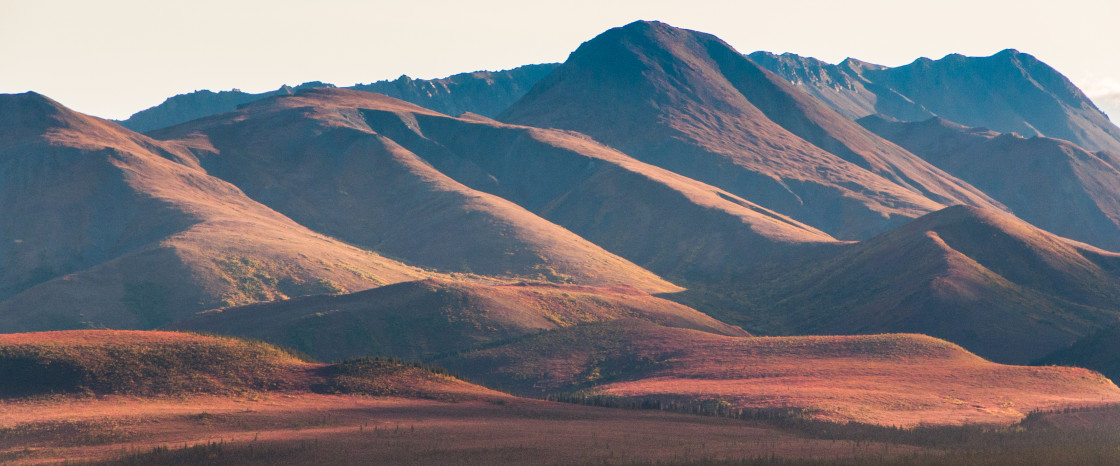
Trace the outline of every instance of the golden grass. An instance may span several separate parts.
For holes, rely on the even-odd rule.
[[[319,392],[463,399],[497,394],[488,390],[422,367],[398,362],[367,359],[352,360],[332,365],[307,362],[292,353],[264,343],[230,338],[170,332],[88,330],[0,335],[0,397],[15,398],[84,395],[184,396],[200,394],[248,394],[279,391],[298,393]]]
[[[0,365],[19,358],[20,352],[31,352],[40,365],[68,364],[93,370],[97,374],[114,374],[114,370],[158,362],[163,372],[134,374],[138,379],[109,378],[117,384],[92,396],[58,395],[0,399],[0,461],[21,464],[70,460],[107,460],[151,451],[221,444],[220,450],[207,453],[209,460],[232,463],[321,462],[478,464],[548,462],[567,463],[689,460],[697,457],[730,460],[776,455],[784,457],[839,457],[891,451],[894,456],[919,449],[862,442],[807,439],[738,421],[667,413],[613,410],[522,399],[484,389],[416,366],[368,358],[335,365],[309,364],[264,344],[225,338],[169,332],[109,331],[68,331],[0,335]],[[156,377],[163,381],[156,387],[168,387],[192,374],[204,374],[207,382],[224,390],[208,390],[199,384],[157,391],[137,380]],[[243,383],[253,377],[284,379],[285,385],[260,387]],[[241,391],[226,377],[232,369],[242,379]]]
[[[114,330],[91,331],[83,330],[0,334],[0,347],[6,347],[15,345],[45,347],[66,347],[95,346],[111,344],[124,345],[163,344],[214,341],[221,341],[221,339],[201,336],[194,334],[179,332],[154,331]]]
[[[914,447],[865,442],[808,439],[740,421],[653,411],[634,411],[589,407],[513,398],[451,403],[431,400],[311,394],[286,395],[270,394],[255,398],[195,397],[188,399],[145,399],[108,397],[63,403],[44,401],[0,402],[0,459],[18,464],[71,460],[109,460],[131,452],[146,452],[158,447],[178,448],[221,442],[227,452],[210,460],[238,464],[314,463],[385,464],[566,464],[689,461],[701,458],[735,460],[760,457],[821,458],[884,454],[895,456],[922,450]]]
[[[722,400],[737,408],[791,407],[804,409],[823,419],[907,426],[922,424],[1011,423],[1036,410],[1120,402],[1120,388],[1098,373],[1079,368],[1010,366],[991,363],[945,341],[919,335],[828,336],[824,337],[728,337],[688,330],[656,327],[636,322],[618,321],[559,330],[496,348],[485,349],[440,361],[441,365],[523,393],[543,393],[581,390],[585,393],[673,401]]]

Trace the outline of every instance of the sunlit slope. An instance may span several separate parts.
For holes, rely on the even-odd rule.
[[[245,196],[238,188],[186,164],[190,154],[102,120],[78,114],[36,93],[0,96],[0,116],[4,121],[0,146],[0,300],[0,328],[14,330],[76,328],[88,325],[140,328],[156,326],[192,312],[225,305],[344,290],[354,290],[428,276],[425,272],[356,248],[311,231]]]
[[[467,353],[437,361],[442,365],[489,385],[533,395],[579,390],[585,394],[601,394],[687,403],[705,400],[726,402],[731,408],[758,407],[797,407],[823,418],[898,425],[1015,421],[1034,409],[1049,409],[1075,404],[1096,404],[1120,401],[1120,389],[1100,374],[1080,368],[1005,366],[986,361],[951,343],[922,335],[904,334],[856,336],[766,337],[732,337],[636,322],[620,321],[585,325],[549,332],[502,346]]]
[[[47,395],[129,395],[133,396],[242,395],[275,391],[295,394],[310,392],[405,396],[433,398],[454,395],[494,395],[491,391],[418,367],[384,360],[356,359],[328,365],[303,361],[280,349],[267,344],[226,338],[174,332],[146,331],[83,330],[0,335],[0,399]]]
[[[639,285],[641,271],[619,271],[635,276],[630,280],[612,277],[604,255],[586,249],[592,245],[574,243],[569,231],[609,251],[673,281],[696,281],[749,272],[759,263],[787,253],[791,246],[836,242],[827,234],[719,189],[639,161],[576,133],[506,125],[479,117],[453,118],[376,94],[332,89],[318,89],[248,108],[243,111],[154,133],[157,137],[177,139],[194,148],[207,171],[234,182],[256,198],[320,230],[394,256],[445,269],[573,281],[590,284],[634,284],[649,290],[669,290],[662,284]],[[258,125],[262,134],[287,124],[275,120],[290,117],[292,125],[317,125],[352,138],[308,138],[314,149],[305,148],[289,130],[258,144],[249,144]],[[359,133],[393,150],[394,160],[365,145],[358,146]],[[457,195],[473,200],[464,208],[453,202]],[[395,163],[407,157],[407,170],[394,170]],[[293,147],[272,147],[276,140],[289,140]],[[419,183],[426,178],[440,183]]]
[[[473,189],[440,172],[416,153],[371,128],[367,121],[371,111],[440,115],[399,100],[365,92],[330,89],[319,89],[291,97],[266,99],[236,112],[193,122],[154,133],[158,138],[173,139],[192,150],[198,159],[192,160],[211,174],[235,184],[253,198],[318,231],[330,234],[359,246],[416,264],[447,271],[603,285],[631,285],[650,291],[673,291],[678,287],[506,199]]]

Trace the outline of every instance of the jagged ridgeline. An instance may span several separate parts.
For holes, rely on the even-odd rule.
[[[467,112],[489,117],[495,116],[526,93],[534,83],[554,68],[556,64],[535,64],[497,72],[485,71],[458,74],[440,79],[414,79],[404,75],[397,79],[350,86],[350,89],[383,94],[406,101],[449,115],[460,115]],[[285,85],[275,91],[259,93],[249,93],[237,90],[215,92],[203,90],[171,97],[159,105],[136,113],[119,124],[134,131],[145,132],[165,128],[208,116],[233,111],[242,105],[273,96],[290,95],[303,89],[335,86],[317,81],[300,84],[294,87]]]

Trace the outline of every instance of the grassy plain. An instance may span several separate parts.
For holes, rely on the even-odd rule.
[[[1034,410],[1062,409],[1072,406],[1094,406],[1120,402],[1120,388],[1098,373],[1079,368],[1018,366],[993,363],[944,340],[913,334],[783,337],[731,337],[684,329],[662,327],[643,322],[620,320],[569,327],[436,360],[437,364],[492,387],[503,387],[514,393],[537,397],[558,393],[603,395],[681,403],[706,400],[726,403],[735,408],[796,408],[806,410],[818,418],[842,422],[854,421],[884,425],[900,425],[984,423],[1012,424]]]
[[[4,402],[0,407],[0,462],[37,463],[65,460],[121,460],[135,464],[198,463],[201,458],[219,464],[333,464],[337,463],[438,464],[624,463],[702,459],[735,460],[774,456],[789,458],[831,458],[862,454],[905,454],[920,450],[916,447],[808,438],[737,420],[665,412],[612,409],[507,397],[455,402],[410,398],[288,393],[241,397],[140,398],[113,396],[94,398]]]

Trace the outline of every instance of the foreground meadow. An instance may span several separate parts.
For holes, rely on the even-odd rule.
[[[107,464],[775,464],[907,464],[1106,464],[1120,462],[1120,409],[1102,401],[1071,398],[1060,411],[1030,413],[1024,418],[994,417],[994,423],[946,423],[935,410],[931,415],[939,424],[838,422],[813,410],[794,407],[738,408],[723,398],[665,398],[654,391],[613,396],[610,389],[552,396],[567,403],[519,397],[461,380],[438,368],[377,358],[357,358],[327,365],[260,342],[173,332],[75,331],[0,335],[0,462],[18,464],[82,463]],[[956,355],[959,351],[931,340],[932,348]],[[689,389],[684,378],[674,385]]]

